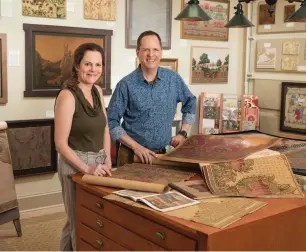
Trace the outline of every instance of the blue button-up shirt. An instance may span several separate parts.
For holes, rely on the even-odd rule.
[[[150,84],[144,79],[142,71],[139,66],[137,69],[122,79],[117,85],[113,94],[107,110],[108,120],[111,135],[113,140],[117,140],[122,136],[126,134],[143,146],[152,150],[158,150],[166,146],[170,142],[172,133],[172,125],[176,111],[177,103],[182,102],[182,107],[181,111],[183,115],[182,124],[193,124],[195,121],[196,101],[196,97],[191,93],[181,77],[174,71],[164,68],[159,67],[156,80],[154,84]],[[123,122],[120,127],[120,119],[123,118]]]

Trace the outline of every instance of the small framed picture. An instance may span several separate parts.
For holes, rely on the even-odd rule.
[[[280,126],[280,130],[295,133],[306,134],[306,83],[282,82],[281,106],[281,113]]]

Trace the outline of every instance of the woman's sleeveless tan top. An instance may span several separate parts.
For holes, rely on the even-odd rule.
[[[91,105],[86,99],[82,91],[78,86],[76,90],[69,89],[74,96],[75,100],[75,111],[73,117],[71,129],[70,134],[68,140],[68,144],[72,149],[87,152],[97,152],[104,148],[104,133],[106,125],[106,117],[103,111],[101,103],[101,98],[99,92],[95,86],[93,86],[91,92],[93,99],[93,108]]]

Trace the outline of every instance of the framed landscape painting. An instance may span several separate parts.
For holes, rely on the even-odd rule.
[[[136,48],[137,44],[137,39],[139,35],[143,32],[147,30],[151,30],[159,34],[161,38],[162,44],[163,49],[171,49],[171,33],[172,11],[172,0],[126,0],[126,30],[125,28],[126,36],[126,48]]]
[[[281,111],[280,130],[289,132],[296,133],[306,134],[306,83],[282,82],[281,106]]]
[[[165,68],[170,69],[177,72],[178,70],[178,59],[166,58],[162,58],[160,62],[160,65],[158,66]],[[140,63],[138,57],[136,57],[136,68],[138,67]]]
[[[6,34],[0,34],[0,61],[1,59],[0,66],[0,104],[5,104],[8,102],[7,91],[7,41]]]
[[[229,1],[223,0],[199,0],[199,5],[212,19],[208,21],[181,21],[181,39],[201,40],[222,41],[228,41],[229,29],[223,26],[228,23],[229,19]],[[182,10],[186,7],[189,0],[181,0],[181,8]]]
[[[191,49],[191,62],[190,66],[191,74],[190,73],[191,78],[190,83],[193,84],[203,84],[207,83],[211,84],[216,83],[220,84],[229,82],[228,81],[229,57],[229,48],[220,48],[193,46]]]
[[[99,45],[104,49],[105,55],[105,64],[102,76],[98,83],[102,88],[104,95],[109,95],[112,93],[110,80],[111,72],[111,42],[112,30],[93,29],[43,25],[24,24],[23,28],[25,32],[25,57],[27,61],[25,65],[26,83],[26,89],[24,92],[24,97],[55,97],[61,86],[70,80],[73,61],[74,52],[77,47],[84,43],[95,43]]]

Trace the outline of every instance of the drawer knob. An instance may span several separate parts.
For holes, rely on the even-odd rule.
[[[166,240],[166,236],[164,232],[156,232],[156,235],[163,240]]]
[[[97,239],[96,242],[99,246],[102,246],[103,245],[103,241],[102,241],[99,239]]]
[[[100,209],[104,209],[104,207],[102,203],[96,203],[96,207]]]
[[[100,226],[98,227],[103,228],[104,227],[103,223],[99,220],[96,221],[97,226]]]

